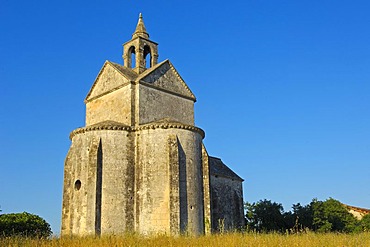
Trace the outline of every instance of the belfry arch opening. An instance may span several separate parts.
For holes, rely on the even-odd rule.
[[[129,60],[127,66],[127,67],[131,68],[135,68],[136,66],[136,56],[135,47],[133,46],[132,45],[129,49],[128,54],[129,52]]]
[[[145,68],[149,68],[152,67],[152,56],[150,47],[147,45],[145,45],[144,48],[144,55],[143,53],[145,64]]]

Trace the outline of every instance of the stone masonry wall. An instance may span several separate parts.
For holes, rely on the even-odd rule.
[[[127,85],[113,92],[111,92],[91,101],[86,103],[86,126],[95,124],[100,122],[107,121],[113,121],[122,123],[127,125],[131,125],[132,121],[131,95],[131,84],[127,84]]]
[[[61,234],[78,235],[95,234],[95,197],[96,179],[90,180],[88,179],[97,177],[97,171],[96,167],[98,154],[99,139],[94,137],[90,138],[77,138],[72,144],[67,156],[65,164],[63,201],[62,222]]]
[[[177,234],[187,231],[195,236],[204,232],[203,182],[202,159],[202,135],[196,131],[174,128],[143,128],[135,131],[123,130],[109,130],[96,127],[96,129],[83,132],[77,131],[72,137],[72,144],[66,159],[62,222],[62,235],[73,235],[114,234],[135,231],[143,234],[160,233],[168,233]]]
[[[126,131],[120,131],[98,130],[75,135],[72,140],[72,144],[67,156],[65,164],[65,172],[63,200],[62,225],[62,234],[73,235],[88,235],[132,231],[134,227],[133,211],[134,183],[133,181],[134,177],[133,148],[130,133]],[[77,188],[78,180],[81,188]]]
[[[212,229],[216,231],[222,230],[234,230],[244,226],[243,198],[242,189],[242,183],[241,181],[219,176],[211,175],[211,187],[212,209]]]
[[[140,85],[139,98],[139,124],[143,124],[169,117],[173,120],[180,122],[185,124],[194,125],[194,110],[193,108],[194,102],[191,100],[167,93],[160,90],[151,88],[144,85]]]
[[[138,162],[136,190],[137,190],[136,209],[137,214],[136,221],[138,232],[146,234],[162,232],[171,233],[171,232],[188,231],[196,235],[202,233],[204,228],[203,215],[203,190],[201,154],[201,143],[202,137],[197,133],[188,130],[170,129],[149,129],[137,131],[137,152]],[[178,150],[172,151],[173,155],[178,156],[178,167],[171,165],[169,156],[170,152],[169,139],[176,137]],[[174,212],[169,211],[173,202],[181,208],[173,208]],[[174,172],[178,172],[177,179],[175,174],[170,174],[170,169]],[[178,225],[170,225],[173,219]],[[179,186],[178,190],[171,186]]]
[[[102,193],[101,216],[101,222],[102,234],[110,234],[134,230],[134,170],[135,166],[134,159],[134,142],[132,142],[132,133],[124,131],[110,131],[106,130],[104,131],[91,132],[91,134],[100,135],[102,142],[103,163],[102,176]]]

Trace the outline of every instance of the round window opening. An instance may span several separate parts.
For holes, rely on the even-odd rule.
[[[81,181],[80,180],[76,180],[75,184],[74,188],[75,186],[75,190],[78,190],[76,191],[80,190],[81,186]]]

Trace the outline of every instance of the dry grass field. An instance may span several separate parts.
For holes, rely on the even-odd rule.
[[[11,246],[36,246],[40,247],[47,246],[63,246],[67,247],[92,246],[110,247],[115,246],[179,246],[222,246],[226,247],[241,246],[254,246],[252,247],[265,246],[271,247],[278,246],[287,246],[291,247],[296,246],[303,247],[301,246],[338,247],[343,247],[352,246],[357,247],[366,246],[370,246],[370,233],[348,234],[334,234],[336,233],[320,234],[313,233],[289,235],[275,234],[232,233],[228,234],[221,234],[208,236],[194,237],[180,237],[160,236],[144,237],[136,235],[114,236],[107,236],[99,238],[90,237],[82,238],[55,238],[48,240],[37,240],[17,238],[0,238],[0,247]]]

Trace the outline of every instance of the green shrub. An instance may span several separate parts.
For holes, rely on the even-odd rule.
[[[361,220],[360,223],[360,231],[370,232],[370,214],[365,215]]]
[[[16,236],[36,238],[45,238],[49,237],[52,233],[50,226],[44,219],[39,216],[25,212],[21,213],[4,214],[0,215],[0,237],[5,237]]]

